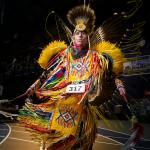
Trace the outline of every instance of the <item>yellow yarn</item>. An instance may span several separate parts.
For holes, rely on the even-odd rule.
[[[92,48],[93,49],[95,50],[100,54],[104,53],[107,54],[112,58],[113,62],[113,72],[117,74],[121,73],[123,69],[123,62],[125,61],[123,53],[122,54],[121,49],[119,49],[116,45],[116,44],[111,43],[107,41],[103,41],[99,43]]]
[[[66,87],[59,90],[55,90],[57,91],[49,90],[41,91],[39,92],[43,95],[41,96],[59,96],[59,94],[64,93],[65,93],[66,89]],[[38,94],[38,90],[36,93]]]
[[[46,69],[47,66],[49,61],[52,57],[53,56],[55,55],[62,50],[67,48],[67,46],[64,41],[53,41],[55,42],[50,42],[42,51],[38,60],[39,65],[43,68]]]
[[[76,108],[77,104],[78,100],[79,101],[78,97],[74,96],[70,96],[70,97],[62,99],[59,102],[58,100],[57,107],[55,109],[53,116],[52,122],[51,125],[51,129],[54,130],[60,131],[63,135],[71,135],[69,134],[75,135],[77,132],[78,127],[78,123],[81,117],[81,110],[80,110]],[[62,109],[62,107],[69,107],[71,108],[72,106],[72,110],[76,112],[77,114],[75,118],[74,119],[74,125],[66,127],[63,126],[65,125],[61,125],[57,120],[58,117],[60,113],[60,109]]]

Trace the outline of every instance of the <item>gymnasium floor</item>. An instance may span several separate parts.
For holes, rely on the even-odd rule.
[[[110,129],[103,124],[102,122],[99,122],[99,126],[97,131],[98,131],[96,140],[93,146],[93,150],[120,150],[123,145],[127,140],[129,137],[128,129],[130,126],[131,125],[127,122],[115,121],[110,121],[112,128],[113,129]],[[0,123],[0,150],[39,150],[39,143],[33,141],[29,133],[22,127],[18,126],[18,124],[16,123]],[[143,138],[142,141],[133,149],[142,150],[150,150],[150,139],[149,131],[148,126],[150,125],[145,125],[147,130],[146,135],[147,139]]]

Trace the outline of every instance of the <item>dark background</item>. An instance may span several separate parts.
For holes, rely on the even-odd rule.
[[[22,53],[28,51],[35,54],[40,52],[40,47],[43,47],[51,39],[48,35],[45,30],[45,23],[48,13],[54,10],[64,21],[67,25],[66,15],[69,9],[77,5],[85,3],[83,0],[20,0],[0,0],[1,20],[1,24],[0,28],[1,32],[0,36],[1,38],[1,50],[4,54],[8,56],[10,55],[14,55]],[[129,9],[129,7],[126,0],[90,0],[86,0],[87,4],[90,1],[91,6],[95,11],[97,19],[96,20],[96,25],[99,26],[109,17],[115,12],[125,11]],[[136,20],[142,21],[146,21],[144,28],[144,38],[149,41],[150,37],[150,28],[149,30],[150,22],[150,13],[149,9],[148,0],[143,0],[144,3],[142,7],[139,11],[136,16]],[[47,25],[50,31],[55,23],[55,19],[49,18]]]
[[[80,4],[84,4],[84,0],[0,0],[1,21],[0,28],[0,53],[0,59],[2,65],[0,70],[1,72],[0,84],[4,85],[4,97],[12,98],[20,94],[27,89],[28,86],[39,76],[42,71],[38,66],[36,62],[37,58],[38,58],[42,48],[49,42],[51,41],[51,37],[46,33],[45,28],[45,24],[46,18],[49,13],[54,10],[64,22],[68,25],[66,17],[67,12],[73,7]],[[96,26],[100,25],[109,17],[115,12],[119,12],[128,10],[129,8],[126,0],[90,0],[85,2],[87,3],[90,2],[91,6],[95,11],[97,19],[96,20]],[[142,50],[145,55],[149,54],[150,46],[150,13],[149,9],[148,0],[143,0],[143,5],[138,12],[134,19],[137,21],[146,21],[144,28],[143,37],[146,43]],[[132,87],[131,93],[135,96],[143,96],[143,91],[149,87],[149,75],[144,76],[128,77],[123,79],[127,81],[128,85]],[[22,69],[24,65],[25,66],[32,64],[32,67],[25,72],[18,72],[17,69],[12,71],[13,67],[13,61],[16,57],[17,61],[15,62],[22,64]],[[56,31],[56,26],[54,18],[49,18],[47,22],[47,26],[50,33],[55,28]],[[30,60],[27,64],[25,57],[30,54]]]

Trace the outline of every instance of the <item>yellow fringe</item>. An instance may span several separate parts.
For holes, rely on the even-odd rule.
[[[85,123],[84,129],[85,131],[85,135],[88,137],[89,143],[93,143],[95,141],[96,133],[96,128],[98,124],[98,118],[102,120],[105,124],[107,127],[111,128],[111,125],[107,119],[105,119],[105,118],[100,112],[96,106],[93,106],[89,104],[87,110],[87,119]]]
[[[39,65],[43,68],[46,69],[47,66],[49,61],[52,57],[53,56],[55,55],[62,50],[67,48],[67,46],[64,41],[53,41],[55,42],[50,42],[42,51],[38,60]]]
[[[99,43],[92,48],[93,49],[95,50],[100,54],[104,53],[107,54],[112,58],[113,62],[113,72],[117,74],[121,73],[123,69],[123,62],[125,61],[123,53],[122,54],[121,49],[119,49],[116,45],[116,44],[111,43],[107,41],[103,41]]]

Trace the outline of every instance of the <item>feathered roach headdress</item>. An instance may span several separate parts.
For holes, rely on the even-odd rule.
[[[72,9],[68,12],[67,17],[70,23],[70,24],[74,26],[75,30],[81,31],[85,31],[84,30],[88,32],[88,34],[92,33],[92,30],[93,32],[96,17],[93,8],[92,10],[89,6],[81,5],[79,6],[78,6]]]
[[[132,50],[136,48],[138,43],[141,39],[141,35],[144,23],[145,22],[134,24],[134,27],[129,26],[128,27],[130,18],[138,11],[142,4],[142,0],[130,0],[128,1],[129,5],[127,6],[132,6],[130,10],[126,12],[115,13],[96,29],[94,29],[95,25],[94,26],[96,18],[95,13],[93,9],[91,9],[89,5],[83,5],[77,6],[73,8],[68,12],[67,17],[71,25],[73,25],[75,29],[81,31],[86,30],[90,36],[90,43],[91,47],[93,47],[99,43],[105,41],[109,41],[109,42],[117,44],[121,49],[132,49]]]
[[[113,62],[115,65],[115,62],[118,66],[122,66],[118,63],[120,57],[118,57],[119,53],[119,52],[118,48],[127,52],[123,53],[127,55],[132,51],[132,53],[137,53],[138,47],[139,42],[141,41],[141,37],[143,29],[144,22],[134,24],[133,26],[128,27],[129,21],[139,9],[142,5],[142,0],[129,0],[128,3],[131,7],[131,9],[126,12],[123,12],[115,13],[102,24],[98,27],[95,30],[95,22],[96,18],[94,10],[89,7],[89,5],[83,5],[77,6],[73,8],[68,12],[67,17],[71,25],[75,28],[74,31],[78,30],[81,31],[87,31],[89,39],[89,48],[96,50],[98,49],[99,52],[104,53],[109,53],[110,55],[110,50],[112,50],[112,55],[113,55],[117,56],[118,60]],[[57,21],[57,28],[59,23],[62,28],[65,33],[70,44],[72,37],[72,32],[60,17],[55,13],[49,13],[55,15],[55,21]],[[41,57],[42,58],[38,61],[43,63],[43,58]],[[53,48],[53,44],[49,46]],[[65,46],[63,45],[62,47],[66,47],[66,44]],[[47,58],[47,62],[48,60],[50,58]],[[105,52],[102,50],[106,50]],[[41,55],[44,56],[46,55]]]

